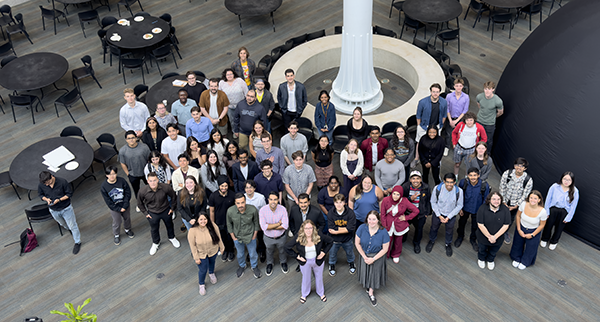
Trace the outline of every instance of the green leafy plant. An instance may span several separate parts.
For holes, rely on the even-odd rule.
[[[79,306],[75,309],[72,303],[66,303],[63,305],[67,308],[68,312],[63,312],[56,310],[49,311],[51,314],[55,314],[64,316],[67,318],[60,322],[96,322],[98,317],[94,314],[82,313],[82,309],[92,300],[89,297],[83,304]]]

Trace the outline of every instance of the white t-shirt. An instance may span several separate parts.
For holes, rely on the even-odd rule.
[[[470,148],[474,147],[476,145],[477,135],[476,133],[477,129],[476,125],[469,127],[465,125],[461,134],[459,138],[458,142],[462,147],[467,149]]]
[[[305,259],[309,259],[316,258],[317,256],[316,252],[316,248],[314,244],[313,246],[305,246]]]
[[[378,154],[377,156],[378,151],[377,147],[377,143],[372,143],[372,164],[375,165],[378,161]]]
[[[297,104],[295,96],[295,82],[294,85],[293,89],[290,89],[289,84],[286,84],[288,91],[288,103],[287,110],[290,112],[295,112],[297,111],[296,104]]]
[[[210,103],[209,116],[214,119],[218,119],[219,116],[217,106],[217,100],[218,94],[216,95],[209,94],[210,98]]]
[[[539,214],[535,217],[531,217],[525,214],[524,211],[526,202],[524,202],[519,206],[519,211],[521,211],[521,220],[520,222],[522,226],[528,229],[535,229],[539,227],[540,223],[540,221],[545,221],[548,217],[546,210],[542,208],[542,209]]]
[[[248,163],[245,167],[240,164],[240,170],[242,174],[247,181],[248,178],[248,167],[249,169]]]
[[[161,148],[161,154],[168,154],[169,158],[175,166],[178,166],[178,156],[186,151],[186,138],[180,135],[178,135],[175,141],[168,137],[163,140]]]

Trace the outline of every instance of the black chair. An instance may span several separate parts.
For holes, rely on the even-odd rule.
[[[393,31],[389,29],[384,28],[376,25],[373,30],[374,35],[375,34],[392,37],[392,38],[396,38],[397,36],[397,34]]]
[[[347,125],[339,125],[334,129],[333,134],[333,139],[332,148],[334,149],[335,153],[341,153],[341,152],[349,142],[348,133],[348,129]]]
[[[290,42],[292,43],[292,47],[290,49],[302,44],[305,42],[306,42],[307,36],[307,34],[303,34],[305,35],[298,36],[290,39],[285,43]]]
[[[414,35],[413,39],[415,39],[417,35],[418,30],[422,28],[424,29],[424,39],[426,39],[426,25],[418,21],[413,19],[406,15],[404,21],[402,25],[401,33],[399,38],[401,39],[405,28],[409,28],[414,30]]]
[[[81,58],[81,60],[85,67],[78,68],[72,71],[72,77],[74,86],[76,86],[81,92],[80,87],[79,80],[89,77],[93,78],[101,89],[103,89],[95,75],[94,70],[92,66],[91,56],[87,55]]]
[[[1,60],[0,63],[0,67],[4,67],[7,64],[18,57],[14,56],[11,55],[11,56],[6,57]]]
[[[47,221],[54,220],[54,219],[50,212],[47,204],[40,204],[32,207],[28,209],[25,209],[25,213],[30,227],[33,232],[32,223],[38,223]],[[63,236],[62,229],[59,223],[56,222],[58,226],[61,236]]]
[[[147,72],[149,75],[149,71],[144,57],[140,58],[121,58],[120,61],[120,65],[123,71],[122,75],[123,73],[124,84],[126,84],[125,71],[125,69],[131,69],[129,70],[138,69],[138,67],[141,71],[143,82],[144,85],[145,83],[145,79],[143,69],[144,65],[146,66]]]
[[[17,23],[13,25],[7,26],[7,31],[9,42],[12,42],[11,38],[11,34],[12,35],[20,33],[24,34],[30,42],[32,44],[33,44],[27,31],[26,30],[23,20],[23,17],[21,13],[19,13],[14,17]]]
[[[152,14],[142,11],[140,12],[136,12],[138,13],[134,14],[134,17],[142,16],[143,17],[150,17],[151,15]]]
[[[273,64],[272,63],[272,59],[270,55],[266,55],[262,57],[257,66],[257,68],[254,74],[254,78],[259,78],[268,79],[269,74]]]
[[[423,50],[427,52],[429,47],[433,47],[430,44],[424,41],[422,41],[416,38],[414,38],[412,44]]]
[[[413,115],[409,117],[406,122],[407,133],[414,141],[416,137],[417,127],[417,122],[416,115]]]
[[[401,123],[395,121],[391,121],[384,124],[381,130],[381,137],[385,138],[389,142],[393,137],[395,133],[394,132],[397,127],[401,125]]]
[[[551,6],[549,10],[548,16],[550,16],[554,6],[555,0],[552,0],[551,2]],[[562,0],[559,0],[558,5],[558,7],[562,7]]]
[[[168,73],[162,76],[161,80],[163,80],[170,77],[176,76],[180,76],[180,74],[175,72],[172,72]]]
[[[400,23],[400,18],[402,10],[402,5],[403,7],[404,0],[398,1],[400,0],[392,0],[390,8],[389,18],[391,18],[392,12],[395,7],[399,12],[399,25]]]
[[[176,28],[175,27],[171,27],[170,32],[168,36],[169,40],[173,46],[178,55],[181,60],[182,58],[182,57],[180,53],[179,48],[178,46],[179,42],[175,34],[176,30]]]
[[[477,15],[474,22],[473,27],[474,28],[477,22],[481,20],[481,17],[484,12],[489,12],[490,8],[486,5],[476,0],[471,0],[469,6],[468,6],[464,16],[463,20],[466,20],[466,18],[470,9],[472,9],[477,12]]]
[[[110,58],[109,63],[110,61],[110,66],[112,66],[112,56],[117,56],[119,59],[119,64],[118,72],[121,73],[121,62],[124,56],[128,56],[132,53],[130,51],[124,50],[109,43],[108,43],[105,38],[104,40],[108,46],[108,50],[110,53]]]
[[[324,29],[316,32],[310,33],[309,32],[306,36],[306,41],[310,41],[319,38],[324,37],[326,34]]]
[[[12,186],[18,198],[21,199],[20,195],[19,194],[13,181],[12,180],[8,171],[0,173],[0,188],[6,187],[10,185],[11,186]]]
[[[343,30],[343,27],[341,26],[335,26],[334,29],[334,34],[342,34]]]
[[[159,17],[161,19],[165,21],[169,24],[170,27],[172,27],[172,17],[169,13],[165,13]]]
[[[445,76],[458,76],[462,77],[462,71],[459,65],[455,64],[448,64],[444,61],[442,61],[439,63],[445,74]]]
[[[114,24],[118,22],[118,20],[116,17],[108,16],[104,16],[101,21],[101,25],[102,29],[106,29],[105,28]]]
[[[274,56],[278,54],[277,58],[281,57],[284,54],[288,51],[293,48],[293,42],[288,40],[285,44],[277,47],[271,50],[271,56]]]
[[[107,33],[107,31],[103,29],[99,30],[98,30],[97,34],[100,39],[102,48],[103,56],[103,63],[105,63],[106,53],[107,55],[108,49],[108,45],[105,38]]]
[[[12,24],[16,24],[16,22],[12,15],[12,8],[8,5],[4,5],[0,7],[0,33],[2,33],[3,37],[3,39],[6,39],[4,35],[3,29],[3,26],[8,26]]]
[[[470,84],[467,78],[465,77],[461,77],[462,81],[463,79],[464,85],[463,89],[462,91],[468,95],[470,90]]]
[[[140,101],[145,103],[145,95],[146,95],[149,88],[149,87],[143,84],[139,84],[134,87],[134,93],[136,96],[136,100]]]
[[[162,72],[159,65],[158,61],[161,60],[166,60],[169,56],[170,55],[173,59],[176,67],[178,70],[178,67],[175,56],[172,49],[172,44],[168,43],[167,43],[151,51],[150,55],[155,61],[160,74],[162,77]]]
[[[63,105],[72,119],[75,124],[76,122],[71,113],[69,109],[72,107],[75,102],[81,100],[88,113],[90,112],[78,89],[75,87],[74,89],[64,94],[57,99],[54,104],[57,115],[59,118],[58,108],[58,104]]]
[[[450,64],[450,57],[446,54],[436,49],[431,46],[427,48],[427,50],[428,54],[434,58],[438,63],[440,63],[447,60]]]
[[[539,14],[540,18],[540,25],[542,22],[542,4],[543,4],[542,0],[536,0],[531,4],[527,5],[527,6],[520,9],[520,13],[522,13],[529,16],[529,29],[531,32],[532,20],[532,15],[537,14]]]
[[[313,124],[311,120],[305,117],[299,117],[294,120],[298,123],[298,128],[300,133],[302,133],[306,138],[308,143],[309,142],[314,138]]]
[[[275,107],[272,114],[271,115],[271,127],[272,133],[284,125],[283,120],[283,115],[280,107],[278,103],[275,103]]]
[[[41,13],[43,25],[43,30],[45,30],[45,19],[52,19],[54,28],[54,32],[55,36],[57,34],[56,27],[56,21],[60,22],[59,19],[60,16],[64,17],[66,21],[68,26],[70,26],[70,25],[66,16],[64,12],[54,9],[48,9],[44,8],[40,5]]]
[[[104,169],[106,169],[106,164],[109,160],[118,155],[118,152],[115,139],[113,135],[109,133],[103,133],[96,139],[100,147],[94,151],[94,161],[99,162],[103,164]]]
[[[458,44],[458,54],[460,54],[460,28],[456,28],[458,29],[443,30],[439,32],[437,32],[435,41],[434,42],[434,48],[436,43],[437,39],[440,39],[442,44],[442,52],[445,52],[444,47],[445,43],[453,40],[457,40]]]
[[[35,124],[34,111],[34,106],[37,113],[37,105],[39,104],[45,112],[45,110],[40,100],[37,96],[31,95],[13,95],[9,94],[9,98],[11,102],[11,107],[13,114],[14,121],[16,122],[16,116],[14,108],[15,106],[19,107],[23,107],[27,108],[31,110],[32,120],[33,124]],[[35,104],[36,102],[37,100],[37,104]]]
[[[84,38],[86,38],[85,30],[84,26],[84,22],[88,22],[91,21],[96,20],[100,28],[101,26],[102,28],[100,19],[97,10],[93,9],[95,10],[91,10],[78,13],[78,16],[80,23],[81,28],[84,35]]]
[[[491,41],[493,41],[494,30],[496,24],[501,24],[503,30],[505,24],[509,24],[509,39],[511,39],[511,35],[514,24],[515,18],[515,14],[508,12],[499,12],[501,13],[496,13],[492,14],[489,20],[488,25],[488,32],[489,30],[489,26],[491,22],[492,26]]]
[[[80,127],[74,126],[67,126],[61,131],[60,136],[61,137],[69,137],[74,136],[81,137],[86,143],[87,141]]]
[[[137,2],[139,5],[141,10],[143,11],[143,9],[140,1],[138,0],[120,0],[117,4],[118,13],[119,17],[121,17],[120,8],[120,6],[124,6],[130,13],[133,18],[134,15],[131,9],[131,5],[135,4]]]
[[[17,55],[11,42],[9,41],[1,45],[0,46],[0,56],[4,56],[10,53],[11,50],[15,57]]]
[[[272,49],[270,54],[272,62],[273,63],[275,63],[283,54],[280,47],[275,47],[277,48]]]

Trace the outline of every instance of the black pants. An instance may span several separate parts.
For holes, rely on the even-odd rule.
[[[491,155],[493,140],[493,138],[495,130],[495,125],[488,125],[480,124],[484,127],[487,137],[487,143],[488,153]]]
[[[453,148],[452,139],[452,133],[454,129],[450,125],[449,120],[447,117],[446,120],[444,123],[442,130],[442,136],[444,137],[446,144],[446,148],[451,149]]]
[[[431,170],[434,179],[435,185],[437,185],[441,183],[440,174],[440,169],[439,164],[437,167],[432,165],[431,168],[427,168],[424,164],[422,164],[423,178],[422,176],[423,180],[426,184],[429,184],[429,174]]]
[[[160,220],[162,220],[166,226],[168,238],[171,239],[175,238],[174,228],[172,219],[169,213],[170,208],[168,208],[161,213],[156,213],[148,212],[152,218],[147,218],[149,222],[151,229],[151,233],[152,239],[154,244],[160,244],[160,235],[159,231],[160,225]]]
[[[415,232],[413,238],[413,244],[416,245],[420,244],[423,234],[423,228],[425,223],[427,219],[427,215],[420,218],[419,219],[419,216],[409,220],[409,224],[414,226],[415,228]],[[406,236],[407,234],[403,235]]]
[[[291,112],[287,111],[282,113],[283,115],[283,120],[285,128],[285,132],[287,133],[287,129],[289,128],[289,123],[294,120],[300,116],[295,112]]]
[[[225,248],[225,252],[232,253],[236,252],[235,251],[235,246],[233,240],[226,227],[222,228],[219,228],[221,237]]]
[[[479,243],[478,246],[479,247],[478,254],[478,259],[482,261],[490,262],[494,262],[496,255],[500,248],[501,248],[502,244],[497,242],[496,245],[484,245],[483,243]]]
[[[550,207],[549,211],[549,215],[542,233],[541,240],[545,242],[549,242],[551,244],[557,244],[564,229],[566,225],[564,222],[564,220],[568,214],[565,208]],[[554,228],[554,234],[552,234],[552,228]]]
[[[471,219],[471,231],[469,240],[472,242],[476,241],[476,233],[477,229],[476,214],[469,213],[463,211],[463,216],[459,216],[458,227],[457,231],[458,235],[458,239],[464,239],[465,233],[465,229],[469,216]]]
[[[140,188],[140,182],[143,181],[145,185],[146,184],[147,184],[145,177],[137,177],[129,175],[128,174],[128,178],[132,186],[132,188],[134,192],[134,197],[137,198],[137,195]]]
[[[265,253],[266,255],[266,246],[264,242],[264,235],[263,231],[258,231],[257,236],[257,242],[256,249],[257,253]]]

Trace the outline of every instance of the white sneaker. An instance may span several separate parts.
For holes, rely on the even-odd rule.
[[[517,268],[520,264],[519,262],[515,261],[513,261],[512,264],[513,267]]]
[[[486,268],[485,267],[485,262],[480,260],[478,260],[478,266],[482,269]]]
[[[393,262],[395,263],[399,263],[399,257],[395,257],[394,259],[393,257]]]
[[[550,244],[549,247],[550,250],[555,250],[557,246],[557,244]]]
[[[493,270],[495,267],[495,263],[493,262],[489,262],[488,261],[487,266],[489,270]]]
[[[444,148],[444,153],[443,154],[444,156],[448,156],[449,150],[448,148]]]
[[[136,212],[139,212],[137,213],[141,212],[138,206],[136,206]]]
[[[149,253],[151,256],[156,254],[156,253],[158,249],[160,244],[155,244],[153,243],[151,248],[149,252]]]
[[[541,247],[544,248],[547,246],[547,242],[543,241],[541,241],[540,244]]]
[[[217,278],[215,274],[213,273],[214,274],[209,274],[209,276],[211,284],[216,284],[217,282]]]
[[[206,295],[205,285],[199,285],[199,294],[203,296]]]
[[[179,248],[180,246],[180,242],[175,238],[171,239],[169,239],[169,240],[175,248]]]
[[[518,268],[518,269],[522,270],[526,269],[526,266],[521,263],[519,263]]]

